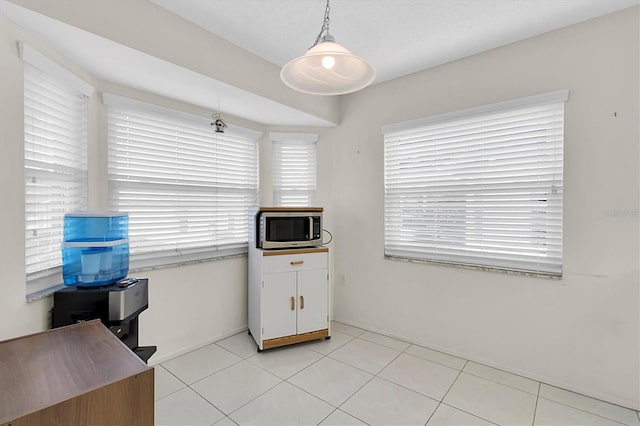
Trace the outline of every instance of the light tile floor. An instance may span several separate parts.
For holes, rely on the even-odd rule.
[[[246,332],[241,333],[155,366],[156,394],[155,412],[157,425],[464,425],[539,425],[560,426],[619,425],[640,426],[640,416],[638,412],[593,399],[526,378],[357,328],[334,322],[332,326],[332,338],[257,353],[256,345]]]

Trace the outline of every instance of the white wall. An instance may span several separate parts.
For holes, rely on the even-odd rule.
[[[3,280],[0,286],[0,340],[45,330],[49,327],[52,296],[28,304],[25,299],[24,240],[23,79],[22,63],[17,54],[17,41],[26,41],[94,85],[96,91],[89,104],[88,142],[89,146],[89,208],[94,209],[107,209],[106,113],[99,94],[104,91],[121,95],[203,116],[209,116],[210,111],[187,104],[96,79],[49,47],[46,42],[20,28],[0,15],[0,128],[2,132],[2,154],[0,158],[0,175],[1,195],[5,205],[0,212],[0,233],[5,243],[0,245],[0,263]],[[246,256],[231,259],[212,261],[178,267],[131,273],[132,276],[146,277],[150,279],[149,309],[140,315],[140,345],[158,345],[158,351],[149,362],[157,363],[245,329],[247,324],[247,275]],[[260,204],[269,205],[272,200],[271,171],[271,142],[268,138],[269,130],[323,133],[324,128],[294,128],[280,127],[271,129],[228,114],[225,119],[229,124],[252,128],[264,132],[260,145]],[[318,144],[318,166],[327,168],[330,163],[331,148],[320,136]],[[331,195],[330,176],[320,183],[318,190],[318,205],[328,205]],[[331,216],[326,214],[326,225],[331,226]]]
[[[638,196],[639,192],[638,7],[374,86],[343,99],[343,123],[327,135],[333,147],[333,165],[321,173],[333,176],[333,207],[335,226],[335,319],[395,336],[630,407],[640,409]],[[384,259],[383,250],[383,125],[558,89],[570,89],[565,124],[564,233],[564,277],[556,280]]]
[[[149,297],[149,309],[140,315],[139,324],[140,345],[158,345],[158,352],[151,360],[152,364],[159,363],[195,348],[218,340],[246,329],[247,325],[247,258],[245,256],[227,260],[207,262],[186,266],[148,271],[138,276],[149,277],[150,292]]]

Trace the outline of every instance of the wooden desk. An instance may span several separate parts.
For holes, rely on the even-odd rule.
[[[94,320],[6,341],[0,342],[0,426],[41,425],[154,425],[154,371],[132,352],[98,320]]]

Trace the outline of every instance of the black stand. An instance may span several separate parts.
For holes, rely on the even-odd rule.
[[[67,287],[54,292],[54,303],[52,311],[52,329],[94,319],[100,319],[103,324],[139,357],[146,363],[157,350],[157,346],[138,346],[138,315],[148,308],[148,302],[144,299],[144,304],[136,307],[137,309],[125,318],[118,320],[110,320],[109,292],[122,291],[123,288],[116,283],[107,286],[97,287]],[[148,279],[139,279],[140,285],[148,285]]]

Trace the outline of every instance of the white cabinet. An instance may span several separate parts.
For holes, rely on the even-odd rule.
[[[308,248],[291,250],[272,250],[250,249],[249,254],[249,331],[254,338],[260,350],[316,339],[329,337],[329,317],[328,248]]]
[[[311,332],[317,330],[326,329],[328,326],[328,278],[327,269],[306,270],[302,270],[297,273],[298,275],[298,307],[297,330],[298,334]]]

